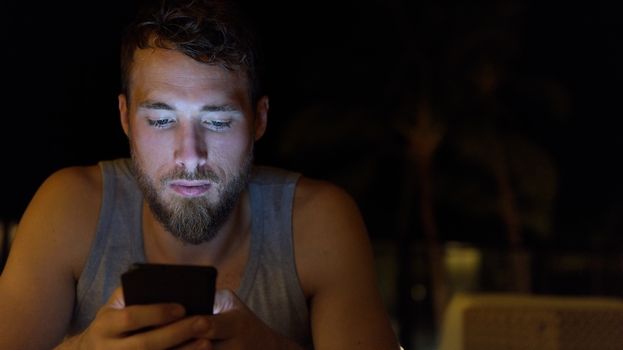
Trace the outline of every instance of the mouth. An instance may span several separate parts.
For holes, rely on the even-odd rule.
[[[196,197],[201,196],[205,194],[209,191],[212,186],[211,183],[203,181],[188,181],[184,180],[182,181],[173,181],[168,184],[168,187],[173,191],[179,195],[185,197]]]

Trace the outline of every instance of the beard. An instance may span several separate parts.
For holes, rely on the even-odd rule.
[[[131,149],[133,172],[146,201],[154,215],[161,225],[175,237],[182,242],[195,245],[212,240],[229,217],[239,200],[248,183],[252,169],[253,159],[253,150],[246,156],[240,169],[228,182],[223,183],[224,180],[211,170],[203,168],[196,169],[193,173],[183,169],[177,168],[165,175],[160,181],[159,186],[145,173],[133,149]],[[221,184],[222,192],[216,202],[212,203],[204,196],[189,198],[173,198],[167,201],[162,198],[158,190],[166,187],[167,182],[174,179],[195,180],[210,180],[212,184]]]

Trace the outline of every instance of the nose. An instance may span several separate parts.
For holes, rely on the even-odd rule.
[[[182,167],[191,172],[195,171],[206,164],[208,155],[207,147],[202,128],[194,122],[189,122],[187,123],[180,123],[180,124],[176,131],[176,141],[174,157],[177,165]]]

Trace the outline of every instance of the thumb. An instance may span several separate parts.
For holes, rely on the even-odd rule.
[[[123,291],[121,287],[117,287],[113,292],[104,306],[109,307],[116,309],[121,309],[125,307],[125,303],[123,293]]]

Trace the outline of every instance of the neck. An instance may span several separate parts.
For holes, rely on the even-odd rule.
[[[154,216],[147,203],[143,202],[143,235],[146,258],[148,262],[161,263],[210,265],[218,266],[234,257],[241,251],[245,251],[244,247],[248,244],[250,233],[250,207],[248,194],[245,190],[241,196],[236,206],[224,224],[210,241],[195,245],[182,242],[165,229]]]

